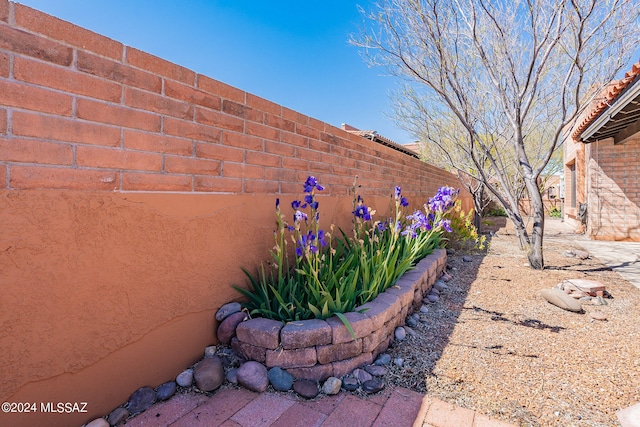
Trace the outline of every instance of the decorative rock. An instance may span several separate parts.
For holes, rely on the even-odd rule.
[[[224,305],[218,310],[215,316],[215,319],[220,322],[232,314],[236,313],[241,311],[241,304],[237,302],[232,302]]]
[[[94,419],[94,420],[85,425],[85,427],[110,427],[109,422],[108,422],[103,418],[97,418],[99,419]]]
[[[452,278],[453,277],[449,274],[445,272],[442,276],[441,279],[445,282],[449,282]]]
[[[423,305],[422,307],[421,305],[420,311],[421,313],[426,314],[427,314],[429,310],[428,311],[428,307],[427,307]]]
[[[280,391],[288,391],[292,388],[293,382],[293,376],[286,371],[278,367],[272,367],[268,372],[268,377],[269,381],[275,390]]]
[[[380,366],[389,364],[391,361],[391,357],[389,354],[385,353],[383,353],[378,356],[375,361],[374,364]]]
[[[366,392],[370,394],[378,392],[384,389],[384,382],[380,379],[376,378],[364,382],[362,385],[362,389]]]
[[[404,328],[407,335],[409,335],[416,338],[417,334],[411,327],[407,326],[404,327]]]
[[[211,357],[216,355],[217,348],[214,344],[213,346],[208,346],[205,348],[204,357]]]
[[[248,319],[248,315],[243,312],[237,312],[230,315],[223,320],[218,327],[217,334],[218,340],[223,344],[229,344],[231,340],[236,334],[236,329],[239,324]]]
[[[297,380],[293,385],[293,389],[300,395],[305,398],[309,399],[313,398],[317,396],[319,392],[317,383],[313,381],[309,380]]]
[[[579,298],[580,301],[590,301],[593,299],[589,296],[587,296]]]
[[[402,367],[404,364],[404,360],[405,359],[397,357],[399,358],[395,358],[394,361],[393,361],[396,366]]]
[[[241,366],[237,371],[237,376],[238,384],[249,390],[257,392],[265,392],[268,386],[269,382],[267,367],[255,361],[248,361]]]
[[[589,312],[590,317],[596,320],[600,320],[603,321],[607,320],[607,318],[606,314],[600,311],[593,311]]]
[[[405,339],[406,337],[406,332],[404,328],[402,327],[397,327],[394,332],[395,339],[399,341],[401,341]]]
[[[557,306],[565,310],[575,312],[581,312],[582,308],[581,303],[563,292],[557,289],[553,288],[554,289],[545,289],[541,291],[541,294],[545,300],[552,304]]]
[[[237,375],[237,368],[231,368],[227,373],[225,377],[227,381],[231,383],[236,385],[238,384]]]
[[[440,295],[440,291],[435,287],[432,287],[430,291],[429,290],[429,294],[434,295]]]
[[[374,376],[383,376],[387,374],[388,370],[387,368],[383,366],[373,365],[367,365],[364,369],[370,374]]]
[[[441,280],[437,280],[434,284],[433,287],[439,291],[443,291],[447,289],[448,289],[448,287],[445,283],[445,282]]]
[[[414,317],[411,316],[406,319],[406,323],[411,327],[416,327],[418,322],[417,321]]]
[[[329,395],[333,395],[338,394],[340,390],[342,385],[342,381],[339,379],[335,377],[329,377],[325,382],[322,388],[322,390],[325,394]]]
[[[469,256],[463,256],[462,258],[463,262],[473,262],[473,258]]]
[[[225,375],[222,363],[219,357],[215,356],[203,359],[195,368],[193,373],[196,386],[203,391],[213,391],[220,387],[224,381]]]
[[[156,396],[159,401],[163,401],[168,399],[173,396],[176,392],[177,386],[176,382],[170,381],[159,386],[156,390]]]
[[[343,388],[348,391],[355,391],[359,386],[359,384],[358,380],[352,377],[344,377],[342,381],[342,388]]]
[[[129,412],[133,415],[144,411],[153,405],[156,399],[156,395],[154,390],[150,387],[141,387],[133,393],[129,399],[128,404],[128,408]]]
[[[353,377],[357,379],[359,382],[361,384],[373,378],[371,374],[364,370],[357,368],[359,369],[355,369],[352,373]]]
[[[192,385],[193,381],[193,370],[191,369],[187,369],[179,374],[176,378],[176,380],[177,384],[183,387],[189,387]]]
[[[439,299],[439,297],[437,295],[429,294],[426,299],[428,303],[434,303],[438,301]],[[424,303],[424,300],[423,301]]]
[[[451,255],[455,254],[455,250],[452,248],[446,248],[446,251],[447,255]]]
[[[120,408],[117,408],[108,415],[107,420],[109,425],[114,426],[115,426],[124,421],[128,418],[130,414],[128,410],[122,407],[118,407]]]

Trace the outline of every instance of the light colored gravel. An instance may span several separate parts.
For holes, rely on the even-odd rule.
[[[564,256],[567,250],[581,247],[571,235],[555,233],[552,221],[545,239],[544,251],[546,268],[542,272],[528,268],[525,254],[518,249],[516,239],[509,226],[500,228],[492,239],[487,253],[472,255],[473,262],[462,262],[462,252],[449,257],[448,270],[453,277],[438,303],[429,305],[429,311],[415,329],[417,335],[389,348],[391,358],[402,357],[405,362],[404,367],[393,366],[386,380],[391,384],[407,387],[470,409],[523,426],[614,426],[618,424],[615,412],[640,401],[640,291],[596,259],[581,260]],[[596,280],[605,284],[612,297],[603,306],[594,301],[583,302],[584,314],[568,312],[547,303],[538,292],[571,278]],[[593,311],[602,311],[607,317],[606,321],[593,320],[589,314]]]

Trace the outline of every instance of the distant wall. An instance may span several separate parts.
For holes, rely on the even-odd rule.
[[[158,386],[201,357],[204,346],[215,343],[214,313],[223,303],[240,298],[230,285],[244,283],[241,267],[254,268],[267,257],[272,243],[275,197],[281,197],[284,207],[299,194],[306,176],[314,174],[327,189],[320,198],[323,227],[333,222],[348,228],[352,199],[349,190],[356,174],[365,200],[385,216],[393,185],[400,185],[415,209],[443,185],[460,186],[454,176],[399,152],[228,85],[22,5],[0,0],[0,297],[0,400],[19,402],[87,402],[89,414],[0,414],[0,425],[78,425],[112,410],[140,386]],[[469,196],[464,195],[466,207],[472,207]]]

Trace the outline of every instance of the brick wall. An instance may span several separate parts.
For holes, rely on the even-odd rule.
[[[589,145],[588,154],[588,215],[587,234],[595,239],[608,240],[623,240],[640,241],[640,132],[623,141],[622,144],[614,145],[612,138],[595,142]]]
[[[254,268],[267,257],[272,243],[274,197],[287,201],[299,195],[306,176],[315,175],[327,189],[320,198],[324,224],[349,225],[352,199],[348,192],[357,174],[366,201],[384,215],[394,185],[401,185],[413,208],[422,204],[442,185],[459,186],[455,177],[409,156],[100,35],[19,4],[0,0],[0,224],[0,266],[2,285],[0,304],[0,397],[2,401],[88,401],[88,414],[0,414],[0,425],[78,425],[117,407],[138,387],[160,385],[200,358],[204,346],[215,343],[213,315],[219,306],[240,296],[230,286],[245,283],[240,268]],[[468,195],[463,195],[467,209],[473,206]]]
[[[233,193],[294,193],[307,174],[314,173],[336,194],[346,194],[355,174],[372,194],[385,195],[394,184],[403,182],[408,195],[419,195],[426,184],[443,179],[442,171],[428,167],[408,156],[210,78],[29,8],[3,0],[5,10],[0,38],[0,114],[2,138],[2,172],[8,189],[58,188],[106,191],[167,191]]]

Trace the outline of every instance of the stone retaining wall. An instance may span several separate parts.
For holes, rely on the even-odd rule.
[[[372,363],[376,356],[386,350],[394,336],[395,328],[404,324],[407,315],[422,303],[423,296],[427,294],[446,266],[446,250],[437,248],[433,253],[420,261],[415,268],[404,275],[391,287],[379,295],[372,301],[356,308],[356,312],[345,313],[355,334],[355,340],[338,317],[332,317],[325,320],[315,319],[285,323],[264,318],[255,318],[240,323],[236,329],[236,335],[231,341],[231,346],[236,354],[264,364],[269,368],[277,366],[287,370],[294,378],[323,381],[332,376],[340,378],[360,366]]]

